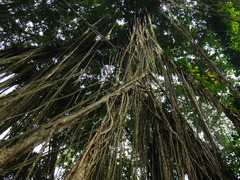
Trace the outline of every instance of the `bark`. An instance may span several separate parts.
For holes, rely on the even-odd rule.
[[[138,77],[123,85],[118,89],[110,94],[107,95],[102,98],[98,101],[73,114],[57,120],[53,124],[53,122],[48,123],[35,131],[34,133],[27,138],[21,142],[17,143],[17,144],[5,149],[1,149],[0,152],[0,167],[4,167],[7,163],[12,161],[19,155],[27,151],[31,148],[35,147],[46,140],[48,137],[54,134],[57,134],[63,131],[67,128],[71,126],[75,119],[76,119],[81,116],[85,115],[96,109],[102,104],[106,102],[111,98],[120,95],[122,91],[128,91],[133,85],[136,81],[144,77],[145,77],[146,74],[142,75],[142,76]]]
[[[110,113],[112,114],[107,114],[105,118],[102,120],[101,125],[96,131],[96,133],[88,143],[84,151],[80,156],[79,161],[78,159],[76,163],[70,170],[65,178],[65,180],[73,180],[71,179],[80,180],[85,180],[90,179],[91,175],[96,171],[100,171],[95,168],[98,167],[101,161],[101,157],[105,156],[104,155],[104,151],[107,149],[108,145],[112,139],[111,139],[114,132],[116,128],[120,122],[118,117],[116,117],[116,110],[112,110],[114,111]],[[94,177],[98,180],[100,178]]]

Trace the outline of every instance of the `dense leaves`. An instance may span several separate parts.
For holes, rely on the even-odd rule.
[[[6,0],[0,2],[0,74],[1,78],[0,91],[0,131],[1,135],[0,148],[0,173],[2,179],[140,179],[237,179],[240,175],[239,137],[240,131],[240,82],[237,77],[239,73],[239,21],[240,5],[238,1],[178,0],[133,0],[68,0],[22,0],[14,1]]]

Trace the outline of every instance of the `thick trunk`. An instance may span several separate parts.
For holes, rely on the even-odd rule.
[[[146,74],[141,75],[143,76],[138,77],[123,85],[118,89],[113,92],[112,93],[105,96],[98,101],[94,103],[75,113],[76,114],[69,115],[60,119],[56,120],[56,122],[52,123],[53,122],[48,123],[37,130],[27,138],[21,142],[18,143],[6,149],[1,149],[0,152],[0,167],[4,167],[7,163],[13,160],[19,155],[24,152],[28,151],[28,149],[35,147],[46,140],[48,137],[54,135],[52,134],[57,134],[63,131],[67,128],[71,126],[75,119],[79,117],[87,114],[95,110],[102,104],[106,102],[111,98],[119,95],[123,92],[125,91],[125,92],[129,90],[135,82],[144,77],[145,77]]]

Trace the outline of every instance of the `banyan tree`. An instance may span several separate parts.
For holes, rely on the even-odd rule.
[[[240,143],[239,139],[240,129],[239,57],[240,5],[238,1],[230,0],[115,0],[58,0],[5,0],[0,2],[0,38],[1,42],[0,61],[0,118],[0,179],[22,179],[111,180],[115,179],[152,180],[188,179],[193,180],[233,180],[240,177]]]

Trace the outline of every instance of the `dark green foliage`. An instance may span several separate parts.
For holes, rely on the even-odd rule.
[[[0,143],[0,174],[2,179],[46,179],[73,178],[76,170],[87,174],[86,179],[143,179],[184,178],[187,174],[190,179],[225,178],[233,178],[240,175],[239,169],[240,99],[237,87],[240,82],[236,77],[239,73],[239,49],[236,44],[239,37],[239,3],[235,1],[215,1],[201,0],[197,1],[163,0],[123,0],[20,0],[14,1],[6,0],[0,2],[0,74],[2,81],[0,85],[0,134],[7,133]],[[17,145],[26,144],[30,138],[37,138],[36,142],[28,145],[3,164],[1,159],[6,151]],[[32,150],[39,144],[43,147],[42,152]],[[12,87],[16,88],[11,92],[5,91]],[[58,175],[57,170],[61,171]]]

